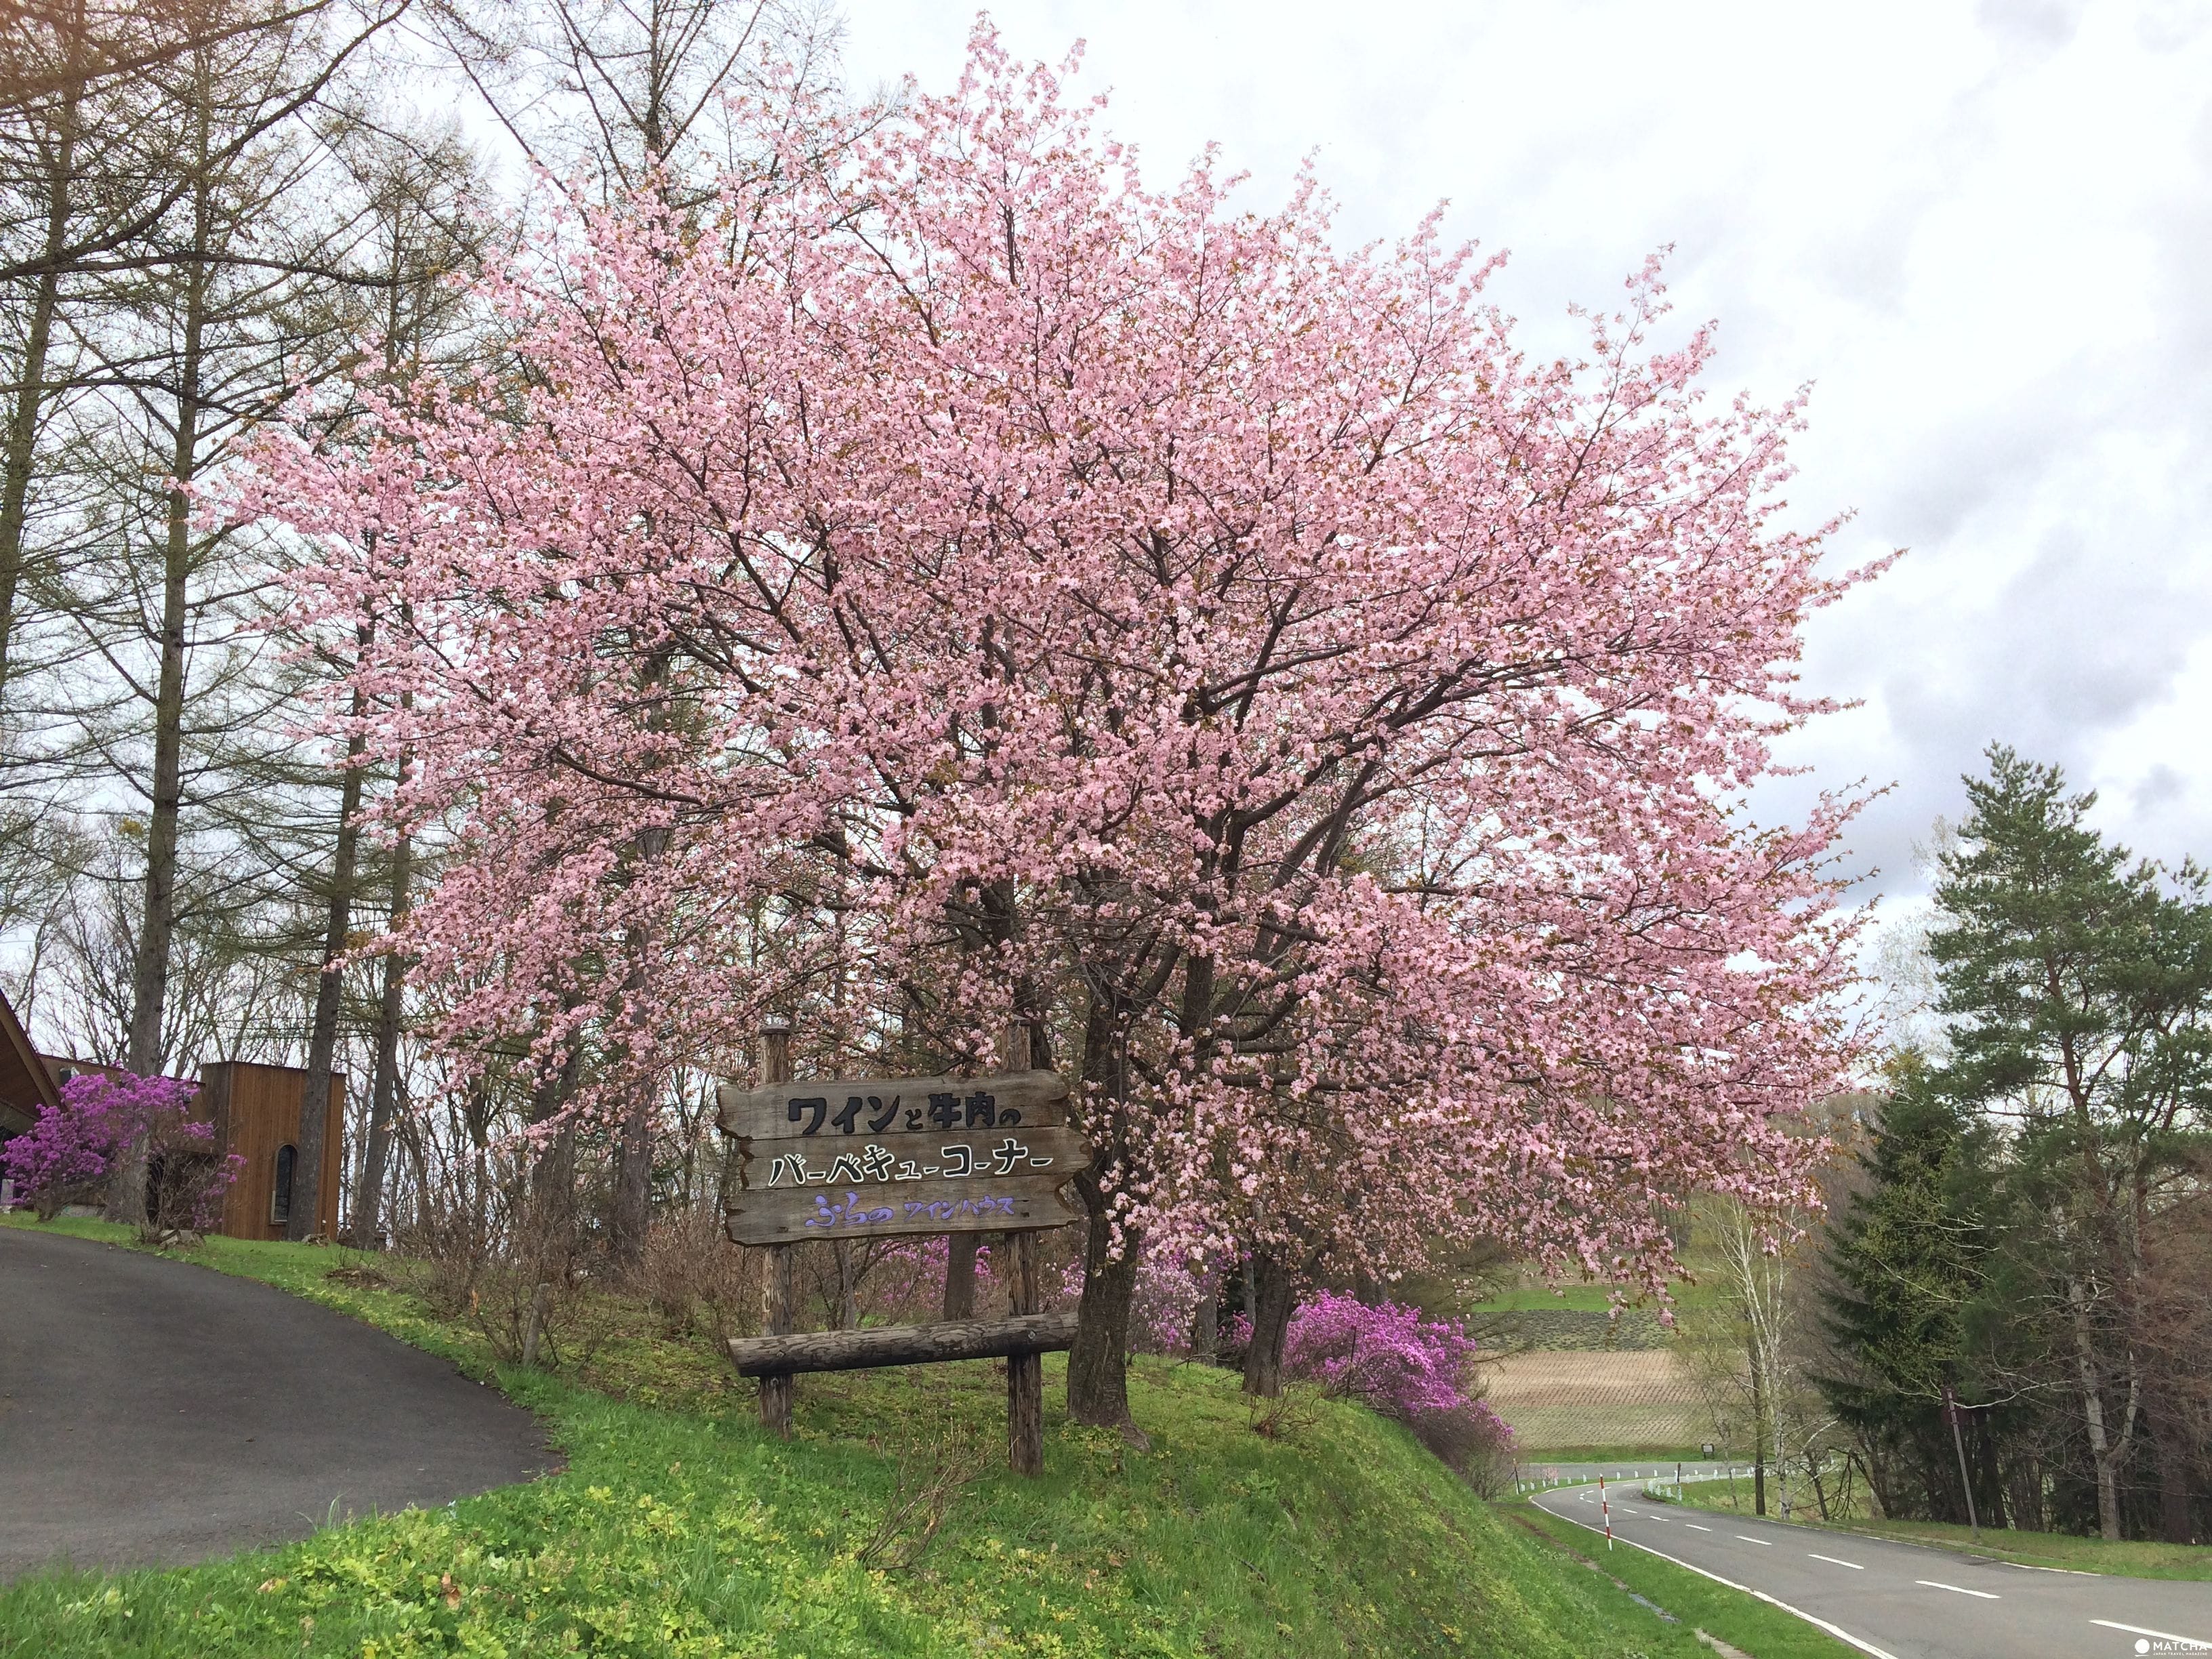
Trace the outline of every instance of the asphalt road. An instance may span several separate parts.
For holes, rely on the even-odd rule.
[[[2212,1583],[2135,1579],[2024,1567],[1952,1552],[1650,1503],[1631,1484],[1607,1489],[1613,1535],[1620,1546],[1641,1546],[1816,1620],[1874,1659],[2124,1659],[2138,1654],[2182,1654],[2212,1650]],[[1538,1494],[1534,1501],[1557,1516],[1597,1530],[1602,1526],[1597,1490],[1571,1486]]]
[[[332,1517],[434,1504],[530,1478],[550,1461],[537,1420],[444,1361],[339,1315],[267,1286],[184,1263],[70,1237],[0,1227],[0,1581],[63,1559],[79,1566],[177,1565],[305,1535]]]

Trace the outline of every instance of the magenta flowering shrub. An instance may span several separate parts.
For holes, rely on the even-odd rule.
[[[217,1157],[213,1127],[188,1118],[196,1085],[178,1079],[85,1073],[63,1083],[59,1109],[42,1109],[33,1128],[0,1146],[0,1164],[43,1219],[51,1219],[64,1203],[93,1199],[106,1182],[120,1150],[143,1133],[147,1141],[155,1209],[163,1223],[205,1231],[219,1217],[223,1198],[244,1161],[235,1155]]]
[[[872,1247],[874,1254],[860,1264],[860,1299],[864,1316],[889,1323],[915,1323],[937,1319],[942,1304],[949,1247],[946,1235],[889,1241]],[[989,1307],[998,1288],[992,1265],[992,1246],[979,1243],[975,1265],[975,1295],[978,1310]]]
[[[1129,1330],[1129,1345],[1133,1352],[1174,1356],[1189,1353],[1194,1318],[1200,1297],[1209,1291],[1218,1294],[1219,1271],[1201,1272],[1183,1257],[1147,1254],[1140,1258],[1133,1294]],[[1055,1305],[1073,1308],[1080,1301],[1085,1267],[1079,1259],[1069,1264],[1060,1276]]]
[[[1488,1496],[1499,1490],[1514,1432],[1479,1396],[1473,1366],[1477,1346],[1456,1322],[1425,1321],[1419,1310],[1387,1303],[1371,1305],[1324,1290],[1296,1310],[1285,1335],[1284,1363],[1285,1375],[1318,1383],[1333,1396],[1352,1399],[1407,1425],[1427,1449]],[[1249,1342],[1249,1326],[1238,1319],[1238,1337]]]
[[[0,1146],[0,1170],[14,1179],[20,1195],[35,1208],[41,1219],[51,1219],[61,1205],[106,1179],[118,1139],[118,1122],[107,1092],[90,1087],[95,1079],[76,1076],[63,1085],[60,1110],[42,1108],[33,1128]]]
[[[1464,1402],[1476,1346],[1456,1323],[1425,1322],[1419,1310],[1387,1303],[1370,1306],[1351,1297],[1322,1291],[1297,1309],[1288,1328],[1285,1348],[1285,1373],[1321,1383],[1332,1395],[1359,1400],[1383,1414],[1405,1421],[1425,1412],[1454,1409]]]

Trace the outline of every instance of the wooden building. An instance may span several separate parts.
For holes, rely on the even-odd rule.
[[[0,1142],[31,1129],[37,1121],[41,1106],[58,1107],[58,1085],[49,1067],[33,1048],[27,1036],[3,994],[0,994]]]
[[[218,1231],[232,1237],[279,1240],[286,1236],[297,1157],[296,1146],[307,1073],[301,1068],[233,1061],[203,1065],[191,1115],[215,1126],[216,1146],[244,1160],[228,1193]],[[37,1053],[4,996],[0,996],[0,1142],[33,1127],[41,1106],[59,1107],[59,1085],[78,1072],[112,1072],[112,1066]],[[325,1127],[315,1234],[333,1238],[337,1235],[345,1079],[333,1073]]]
[[[233,1061],[203,1065],[194,1115],[215,1125],[219,1146],[245,1160],[226,1198],[219,1231],[230,1237],[277,1240],[286,1236],[297,1155],[296,1143],[307,1073],[301,1068]],[[316,1234],[334,1240],[339,1227],[338,1210],[345,1079],[333,1073],[322,1149]]]

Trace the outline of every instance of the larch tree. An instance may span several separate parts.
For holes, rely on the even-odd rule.
[[[197,902],[240,909],[256,874],[252,827],[270,811],[252,776],[264,763],[281,764],[293,745],[271,714],[292,691],[273,672],[261,622],[270,563],[234,528],[199,522],[198,495],[231,443],[283,404],[299,376],[339,362],[342,310],[325,302],[358,234],[350,201],[331,191],[326,134],[316,125],[350,59],[404,7],[398,1],[339,12],[269,0],[196,0],[168,15],[185,42],[142,70],[143,94],[169,127],[152,191],[167,210],[103,270],[113,320],[92,337],[100,392],[109,407],[91,459],[105,495],[76,574],[67,621],[81,642],[75,718],[83,753],[137,795],[143,878],[133,932],[132,1015],[125,1065],[143,1075],[165,1070],[164,1016],[177,933],[192,888],[194,842],[222,879],[200,883]],[[118,1220],[143,1217],[142,1156],[136,1150],[118,1159],[107,1207]],[[313,1215],[323,1123],[302,1123],[298,1162],[307,1212]]]
[[[570,1112],[617,1120],[641,1081],[690,1062],[739,1073],[755,1023],[773,1009],[845,1055],[914,1040],[987,1067],[1012,1019],[1078,1081],[1089,1246],[1068,1406],[1079,1420],[1125,1424],[1129,1302],[1139,1251],[1250,1249],[1279,1273],[1416,1268],[1431,1241],[1489,1237],[1553,1269],[1656,1286],[1673,1271],[1668,1221],[1698,1189],[1771,1206],[1802,1199],[1815,1143],[1790,1127],[1851,1059],[1831,1001],[1849,972],[1826,862],[1849,808],[1823,800],[1800,827],[1760,831],[1742,813],[1776,737],[1819,711],[1793,684],[1801,623],[1840,586],[1818,570],[1821,543],[1776,525],[1796,406],[1701,405],[1710,333],[1656,349],[1661,289],[1647,269],[1580,362],[1530,362],[1481,291],[1490,267],[1421,228],[1395,248],[1339,252],[1311,180],[1277,214],[1236,212],[1210,159],[1157,192],[1047,70],[1016,67],[983,30],[958,88],[836,147],[782,143],[789,112],[766,100],[739,111],[781,162],[714,212],[591,210],[486,283],[530,375],[381,398],[373,432],[270,442],[234,512],[279,520],[321,550],[297,585],[306,626],[380,625],[353,675],[372,759],[413,758],[392,819],[459,822],[455,857],[410,912],[404,940],[442,994],[436,1036],[464,1079],[519,1031],[542,1079],[596,1034]]]

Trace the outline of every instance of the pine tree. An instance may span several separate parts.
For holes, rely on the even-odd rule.
[[[2070,1389],[2094,1468],[2100,1528],[2108,1540],[2121,1536],[2119,1477],[2137,1447],[2147,1407],[2142,1322],[2142,1240],[2154,1218],[2193,1182],[2189,1163],[2212,1114],[2212,908],[2203,870],[2140,862],[2089,825],[2095,795],[2068,793],[2063,773],[1993,745],[1987,778],[1966,780],[1971,807],[1934,895],[1942,922],[1929,937],[1953,1050],[1936,1081],[1960,1110],[2008,1125],[2019,1217],[2006,1251],[2062,1340],[2045,1380]]]
[[[1988,1289],[1992,1239],[1989,1219],[1992,1162],[1990,1134],[1945,1096],[1939,1076],[1922,1055],[1908,1053],[1893,1063],[1891,1091],[1863,1161],[1869,1185],[1854,1196],[1832,1227],[1823,1323],[1837,1352],[1850,1362],[1850,1373],[1815,1378],[1839,1418],[1886,1457],[1875,1472],[1886,1508],[1965,1518],[1940,1406],[1947,1385],[1971,1401],[1975,1395],[1974,1311]],[[1905,1491],[1907,1475],[1917,1477],[1923,1495],[1916,1503]]]

